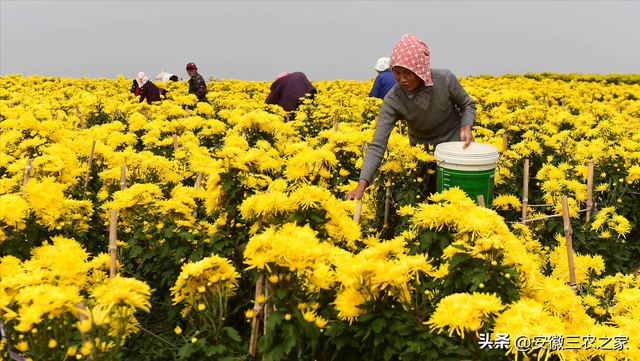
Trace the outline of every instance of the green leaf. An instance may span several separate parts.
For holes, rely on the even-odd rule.
[[[193,354],[194,349],[193,351],[192,345],[188,344],[184,344],[180,349],[178,353],[178,357],[179,355],[180,359],[184,359],[188,357],[192,354]]]
[[[169,238],[173,235],[173,231],[177,228],[176,227],[175,225],[169,225],[171,226],[167,227],[163,230],[163,235],[164,233],[165,238]]]
[[[386,320],[383,318],[378,318],[372,322],[372,328],[374,332],[379,333],[386,324]]]
[[[238,342],[240,342],[242,339],[239,334],[234,328],[230,327],[226,326],[228,327],[223,327],[222,330],[226,331],[228,336],[232,339]]]

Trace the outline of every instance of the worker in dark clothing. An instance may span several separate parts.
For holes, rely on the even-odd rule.
[[[203,102],[210,103],[206,97],[207,89],[205,81],[201,75],[197,71],[197,67],[194,62],[187,63],[186,69],[190,77],[189,82],[189,94],[195,94],[199,102]]]
[[[146,99],[149,104],[153,102],[157,102],[161,101],[161,96],[160,98],[161,91],[158,87],[149,80],[149,77],[145,77],[141,90],[140,95],[140,103]]]
[[[309,94],[308,98],[313,99],[316,92],[318,91],[313,86],[304,73],[300,72],[296,72],[292,73],[282,73],[275,78],[270,89],[271,91],[265,101],[266,104],[277,104],[283,107],[287,111],[295,111],[300,103],[300,99],[305,97]]]

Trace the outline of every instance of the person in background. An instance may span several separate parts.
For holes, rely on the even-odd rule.
[[[390,59],[390,68],[397,82],[387,94],[381,106],[378,123],[371,143],[368,147],[362,165],[359,182],[356,188],[347,194],[347,200],[361,199],[365,190],[371,182],[385,152],[390,134],[399,120],[407,120],[409,141],[412,146],[419,144],[436,146],[441,143],[455,141],[464,141],[464,149],[474,140],[471,130],[475,119],[476,111],[476,104],[463,88],[454,74],[449,69],[430,69],[430,51],[426,44],[414,36],[406,34],[393,48]],[[436,176],[429,176],[426,184],[419,185],[430,194],[437,191]],[[435,170],[435,163],[430,164],[430,170]]]
[[[131,93],[132,93],[136,96],[140,95],[141,88],[143,84],[144,80],[146,76],[144,72],[140,71],[142,72],[139,72],[137,78],[133,80],[133,84],[131,89]]]
[[[374,97],[378,98],[383,99],[389,90],[397,83],[389,67],[389,63],[390,59],[387,57],[383,57],[378,60],[373,68],[379,73],[375,80],[371,91],[368,97]]]
[[[160,89],[148,79],[150,79],[148,76],[143,78],[143,83],[140,94],[140,103],[146,100],[150,104],[157,101],[157,102],[161,101],[160,95],[161,93]]]
[[[210,103],[206,97],[207,91],[206,83],[204,79],[197,71],[197,67],[194,62],[189,62],[186,67],[187,72],[191,78],[189,80],[189,94],[195,94],[198,99],[198,102],[203,102]]]
[[[309,93],[309,98],[313,99],[317,91],[313,86],[304,73],[300,72],[289,73],[283,72],[277,76],[271,86],[270,90],[271,90],[265,101],[266,104],[277,104],[284,108],[286,112],[298,110],[297,109],[300,103],[300,98],[306,97]]]
[[[171,81],[175,82],[179,81],[179,77],[177,75],[173,75],[168,79]]]

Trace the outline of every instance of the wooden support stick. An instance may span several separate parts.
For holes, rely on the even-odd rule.
[[[90,176],[90,174],[92,166],[92,161],[94,154],[96,142],[96,140],[93,140],[89,158],[88,162],[88,166],[85,178],[84,189],[85,193],[86,192]]]
[[[149,119],[149,115],[148,108],[145,108],[145,117],[148,121]]]
[[[279,110],[280,109],[276,108],[275,113],[276,117],[278,114]]]
[[[570,222],[569,208],[568,203],[567,196],[563,194],[562,199],[562,208],[564,225],[564,229],[566,241],[568,261],[569,272],[570,280],[570,285],[573,290],[577,291],[574,263],[573,257],[572,236],[572,228]]]
[[[368,148],[368,144],[367,141],[363,141],[363,146],[362,144],[363,150],[363,155],[366,154]]]
[[[522,213],[522,222],[525,222],[527,218],[528,197],[529,173],[529,159],[525,159],[524,162],[524,169],[523,190]]]
[[[379,117],[380,116],[376,116],[374,122],[374,127],[377,128],[377,124]]]
[[[477,195],[477,197],[478,205],[483,208],[486,208],[484,197],[484,196],[480,194],[481,195]]]
[[[248,112],[248,110],[245,110],[244,113],[245,116]]]
[[[333,124],[334,132],[337,132],[338,130],[338,129],[337,112],[337,110],[334,114],[333,120]]]
[[[115,277],[117,270],[117,220],[118,210],[112,208],[110,215],[110,227],[109,242],[110,262],[111,260],[110,267],[110,279],[113,279]]]
[[[593,208],[593,200],[592,202],[593,194],[593,187],[594,165],[594,160],[588,160],[587,163],[588,168],[587,183],[587,208],[586,221],[588,224]]]
[[[79,108],[77,104],[76,107],[77,115],[81,122],[81,129],[85,129],[85,126],[83,118],[79,110]]]
[[[564,113],[565,109],[565,104],[564,95],[562,98],[562,110]]]
[[[361,222],[360,221],[362,206],[362,201],[360,200],[356,200],[356,205],[353,220],[357,223]]]
[[[121,166],[121,177],[120,184],[121,190],[123,190],[127,188],[126,175],[126,166]]]
[[[178,151],[179,147],[178,146],[177,134],[173,133],[175,134],[172,134],[173,141],[174,151]]]
[[[274,290],[273,289],[273,285],[269,282],[268,281],[265,291],[265,305],[263,315],[264,313],[264,320],[263,318],[264,327],[263,325],[264,332],[263,332],[265,336],[267,333],[267,321],[270,314],[271,309],[272,305],[269,301],[269,300],[273,294]]]
[[[86,305],[84,301],[76,303],[76,304],[78,319],[81,323],[84,321],[89,319],[87,316]],[[87,343],[90,339],[81,331],[80,330],[83,343]],[[91,360],[95,360],[97,356],[96,357],[96,353],[95,348],[92,348],[90,356]]]
[[[190,116],[188,107],[189,106],[185,105],[185,111],[186,113],[185,118],[189,117]]]
[[[402,135],[403,135],[402,130],[402,124],[401,120],[398,120],[398,126],[399,134]]]
[[[197,175],[195,187],[195,190],[197,193],[201,186],[202,174],[201,172],[198,172]],[[193,212],[193,217],[196,218],[197,214],[197,204],[196,207]]]
[[[22,199],[26,199],[26,186],[30,178],[30,174],[32,169],[30,160],[27,160],[26,163],[24,175],[23,185],[22,192]]]
[[[289,122],[290,120],[290,112],[286,112],[286,118],[285,122]]]
[[[115,119],[116,113],[116,109],[115,108],[112,112],[111,120],[111,124]]]
[[[507,150],[508,144],[507,134],[506,132],[502,134],[503,142],[503,152],[504,154]]]
[[[391,196],[391,172],[388,172],[387,175],[387,180],[386,180],[389,185],[386,188],[385,207],[384,222],[384,226],[387,226],[388,224],[390,208]]]
[[[260,305],[257,301],[254,301],[254,313],[252,323],[252,330],[250,342],[250,347],[249,352],[254,358],[256,355],[256,350],[257,344],[259,323],[260,321],[259,317],[259,313],[261,309]],[[261,275],[259,279],[256,284],[256,289],[255,296],[256,300],[262,295],[262,290],[264,282],[264,275]]]

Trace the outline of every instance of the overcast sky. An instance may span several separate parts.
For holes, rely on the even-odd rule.
[[[417,36],[430,47],[432,68],[449,68],[457,76],[532,72],[585,73],[640,73],[640,1],[567,2],[545,1],[400,2],[368,1],[341,2],[335,1],[232,1],[2,1],[0,5],[0,75],[17,74],[114,79],[118,74],[133,79],[140,70],[154,77],[163,70],[188,79],[184,65],[194,61],[204,77],[250,80],[271,80],[281,72],[304,71],[310,79],[343,79],[366,80],[376,75],[373,68],[378,57],[388,56],[396,42],[406,33]]]

